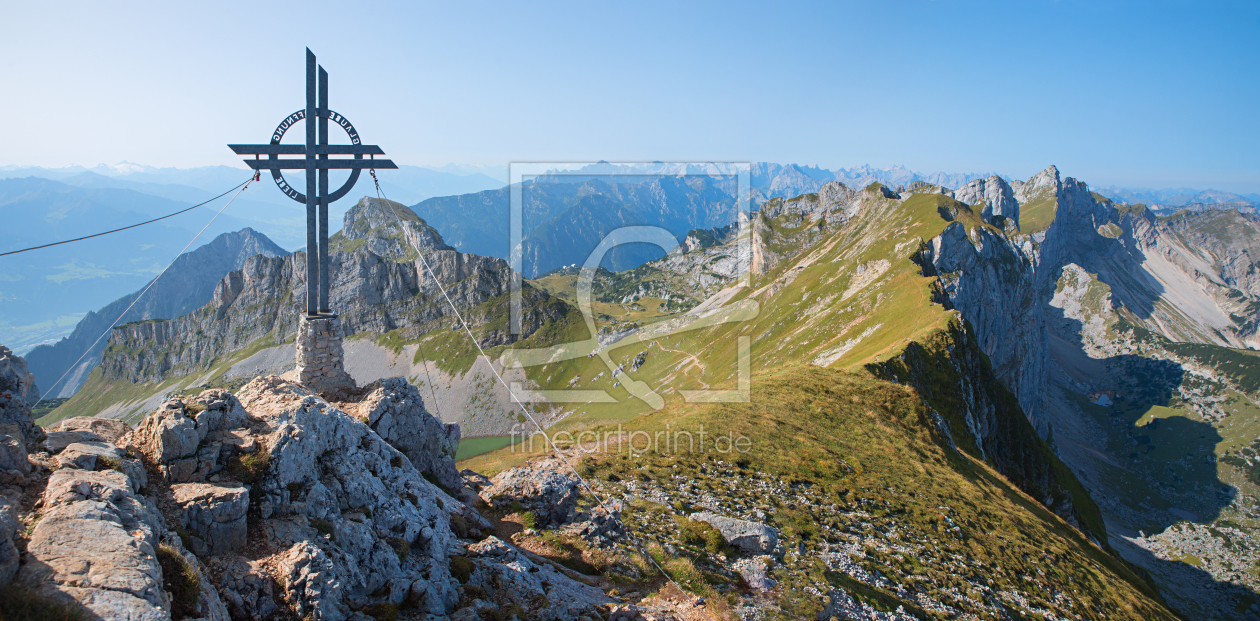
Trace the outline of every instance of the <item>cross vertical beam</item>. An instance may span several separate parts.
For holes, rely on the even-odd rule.
[[[329,205],[329,172],[326,167],[327,153],[318,155],[321,165],[318,173],[319,197],[318,213],[319,229],[319,264],[318,311],[322,313],[330,313],[329,296],[330,281],[328,213]],[[329,109],[328,92],[328,75],[322,66],[318,66],[318,103],[319,107],[318,128],[318,142],[320,146],[328,146],[328,113]]]
[[[318,259],[319,247],[316,228],[317,222],[317,171],[315,150],[317,139],[317,124],[311,121],[317,117],[316,82],[317,65],[315,56],[307,47],[306,54],[306,148],[305,152],[307,223],[307,232],[306,307],[308,315],[314,316],[318,314],[317,293],[319,277]]]

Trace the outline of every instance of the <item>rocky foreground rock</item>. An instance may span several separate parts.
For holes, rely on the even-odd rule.
[[[4,477],[0,497],[0,589],[12,581],[41,599],[85,611],[88,618],[129,620],[294,618],[326,620],[388,618],[400,608],[419,619],[476,618],[493,610],[503,618],[542,619],[606,618],[613,600],[599,588],[574,579],[568,572],[491,535],[492,524],[465,502],[477,500],[453,464],[460,430],[429,415],[416,389],[400,378],[369,386],[359,401],[335,406],[297,384],[275,377],[262,377],[233,394],[219,389],[166,402],[134,429],[108,419],[71,419],[45,434],[34,422],[16,390],[4,413]],[[557,517],[571,517],[572,502]]]

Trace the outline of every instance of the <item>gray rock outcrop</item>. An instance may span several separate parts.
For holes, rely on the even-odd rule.
[[[573,521],[565,525],[561,529],[564,533],[579,537],[589,544],[598,548],[608,548],[613,546],[616,541],[623,540],[628,534],[621,519],[621,513],[623,506],[621,499],[608,499],[602,504],[593,508],[590,512],[579,512],[573,517]]]
[[[190,531],[191,548],[197,555],[220,554],[239,549],[246,544],[246,516],[249,506],[249,490],[242,485],[222,483],[218,484],[188,483],[171,486],[175,502],[179,507],[182,526]]]
[[[271,546],[282,551],[276,558],[277,574],[284,578],[289,601],[298,615],[337,620],[348,617],[351,604],[367,603],[371,597],[412,598],[423,612],[445,615],[458,599],[446,556],[456,550],[447,508],[459,504],[423,477],[398,450],[392,447],[367,425],[296,384],[273,377],[255,379],[238,393],[242,407],[260,421],[254,429],[265,467],[250,485],[261,524]]]
[[[778,545],[778,533],[776,529],[765,524],[721,516],[706,512],[698,512],[690,515],[690,519],[705,522],[719,531],[727,543],[747,553],[754,554],[771,554]]]
[[[604,618],[599,606],[611,604],[612,600],[601,589],[578,582],[547,563],[536,563],[520,551],[492,535],[468,547],[467,555],[474,567],[467,584],[478,588],[487,595],[493,605],[488,607],[503,610],[510,608],[526,614],[527,619],[555,619]]]
[[[38,398],[38,390],[23,358],[15,355],[7,348],[0,344],[0,443],[5,436],[12,438],[27,452],[35,452],[44,438],[44,431],[35,424],[30,407],[30,402]]]
[[[58,454],[71,444],[81,442],[104,442],[105,439],[94,433],[83,431],[47,431],[45,441],[41,444],[42,448],[51,454]]]
[[[463,487],[463,481],[454,462],[460,439],[460,425],[444,423],[426,409],[419,389],[402,378],[387,378],[365,388],[368,392],[359,405],[357,413],[389,444],[403,453],[420,472],[432,477],[448,490],[458,490]]]
[[[491,485],[480,490],[480,497],[493,507],[510,507],[517,504],[534,514],[537,528],[546,528],[564,524],[573,520],[578,498],[579,479],[557,458],[546,458],[524,466],[507,470],[491,478]]]
[[[256,450],[255,442],[242,431],[253,421],[236,398],[226,391],[212,390],[201,393],[191,408],[178,399],[169,400],[156,412],[145,419],[136,429],[119,441],[145,455],[159,468],[167,482],[182,483],[204,481],[224,469],[232,458]]]
[[[1016,181],[1012,186],[1016,200],[1021,204],[1031,203],[1041,199],[1052,198],[1058,195],[1062,189],[1062,185],[1057,167],[1051,165],[1025,182]]]
[[[0,392],[12,392],[30,404],[34,404],[40,398],[40,392],[24,358],[16,355],[6,347],[0,344]]]
[[[7,483],[15,477],[23,477],[30,472],[30,466],[27,456],[27,450],[19,440],[9,435],[0,435],[0,483]]]
[[[104,619],[128,619],[140,621],[165,621],[170,619],[170,599],[162,587],[162,570],[156,557],[163,520],[154,507],[137,498],[126,475],[112,470],[94,471],[67,468],[53,472],[43,497],[47,512],[32,532],[27,548],[26,558],[17,579],[49,598],[74,601]]]
[[[1017,229],[1019,220],[1019,204],[1015,197],[1012,187],[1000,177],[995,175],[984,179],[976,179],[954,191],[954,198],[969,205],[978,205],[983,204],[982,215],[984,220],[993,223],[995,217],[1003,217]]]
[[[275,581],[259,564],[240,557],[227,557],[211,560],[218,576],[219,591],[233,619],[248,619],[252,621],[264,621],[272,618],[280,610],[275,600],[280,591],[280,587]]]

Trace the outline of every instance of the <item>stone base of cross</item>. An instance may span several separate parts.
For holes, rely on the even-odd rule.
[[[338,401],[346,400],[357,388],[355,381],[344,369],[343,332],[340,319],[334,315],[315,317],[300,315],[296,342],[296,378],[299,383],[329,400]]]

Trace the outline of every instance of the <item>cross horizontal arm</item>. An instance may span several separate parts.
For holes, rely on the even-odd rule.
[[[368,159],[355,159],[353,160],[315,160],[314,169],[395,169],[398,167],[391,160],[383,159],[372,160]],[[253,170],[281,170],[285,169],[296,170],[307,168],[307,159],[264,159],[260,160],[243,160]]]
[[[236,154],[257,154],[261,155],[282,154],[302,155],[306,153],[306,147],[302,145],[262,144],[234,144],[229,146]],[[361,154],[384,155],[384,151],[379,146],[373,145],[317,145],[311,152],[315,154],[328,154],[332,155],[349,154]]]

